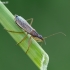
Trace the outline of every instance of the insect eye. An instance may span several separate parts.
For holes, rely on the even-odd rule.
[[[42,38],[42,35],[39,36]]]
[[[42,37],[42,35],[39,35],[40,40]]]

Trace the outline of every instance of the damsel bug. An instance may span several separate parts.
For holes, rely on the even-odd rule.
[[[26,32],[28,32],[26,33],[31,35],[29,39],[28,48],[26,52],[26,54],[29,49],[31,42],[31,37],[33,37],[36,41],[41,42],[45,40],[45,38],[48,38],[49,37],[60,33],[66,35],[64,33],[60,32],[56,33],[46,37],[42,37],[42,35],[38,34],[36,30],[32,27],[31,26],[31,25],[33,21],[32,17],[31,19],[29,19],[26,21],[25,19],[20,16],[16,15],[15,16],[15,23],[22,29]],[[18,43],[19,44],[26,39],[27,35]],[[15,33],[24,33],[22,32],[18,32],[7,30],[7,31]],[[27,21],[29,20],[31,20],[31,21],[30,25]]]

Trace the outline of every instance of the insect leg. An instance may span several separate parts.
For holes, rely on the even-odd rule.
[[[9,30],[5,29],[6,31],[14,33],[25,33],[23,32],[18,32]]]
[[[19,44],[26,39],[27,35],[21,40],[21,41],[16,44]]]
[[[28,43],[28,48],[26,52],[27,53],[30,47],[31,43],[31,38],[30,36]]]
[[[31,20],[30,24],[31,26],[33,22],[33,18],[29,18],[31,19],[27,19],[27,21]]]

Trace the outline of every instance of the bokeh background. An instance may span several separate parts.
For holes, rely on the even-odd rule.
[[[5,4],[7,8],[11,11],[13,15],[16,14],[17,14],[25,18],[26,19],[33,18],[34,20],[33,24],[32,25],[38,32],[39,33],[42,35],[44,36],[42,37],[49,36],[51,34],[58,32],[62,32],[66,34],[67,36],[65,37],[64,35],[60,34],[56,35],[46,39],[46,45],[44,44],[43,43],[42,47],[48,54],[50,59],[48,67],[48,70],[70,70],[70,1],[68,0],[1,0],[3,1],[7,1],[10,3],[6,4]],[[16,42],[13,39],[7,32],[8,31],[5,31],[3,27],[0,24],[0,70],[39,70],[31,60],[17,44],[16,46]]]

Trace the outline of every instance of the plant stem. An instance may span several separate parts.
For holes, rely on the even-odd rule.
[[[47,69],[48,61],[49,63],[49,58],[48,54],[44,51],[38,43],[32,38],[32,42],[28,51],[27,54],[31,59],[37,66],[40,70],[46,70]],[[0,22],[3,27],[8,30],[19,32],[22,32],[22,30],[16,25],[14,21],[14,17],[10,11],[5,7],[1,1],[0,2]],[[26,34],[23,30],[24,34],[20,34],[9,32],[8,32],[17,43],[20,41],[22,40],[20,39],[24,39],[23,38]],[[28,40],[30,36],[31,35],[27,35],[27,37],[24,42],[20,43],[19,45],[22,49],[25,53],[28,47]]]

